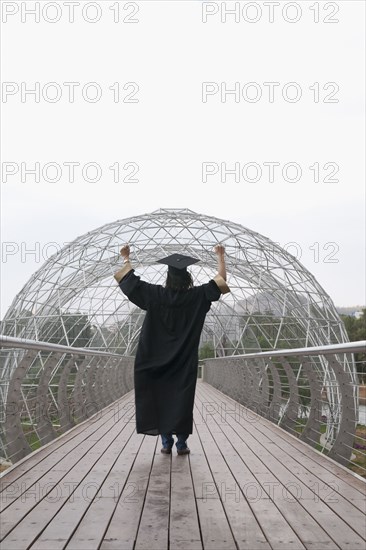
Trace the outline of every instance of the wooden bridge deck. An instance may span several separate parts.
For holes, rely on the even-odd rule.
[[[67,550],[178,549],[246,549],[250,550],[325,549],[365,550],[365,482],[263,418],[258,416],[202,381],[198,381],[194,413],[195,429],[189,439],[190,455],[178,456],[174,447],[172,455],[160,454],[160,438],[135,433],[133,391],[99,413],[19,462],[1,476],[1,549]]]

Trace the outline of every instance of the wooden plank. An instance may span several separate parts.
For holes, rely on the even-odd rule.
[[[134,398],[133,389],[117,401],[111,404],[91,417],[73,427],[56,439],[48,443],[37,449],[0,474],[0,493],[6,489],[10,485],[16,481],[20,482],[20,478],[26,473],[37,467],[43,460],[53,454],[57,448],[61,448],[71,440],[75,441],[73,446],[76,446],[76,437],[81,437],[82,441],[88,432],[91,433],[97,429],[110,418],[111,415],[115,416],[117,411],[128,403],[133,403]]]
[[[81,522],[73,534],[67,545],[68,550],[98,549],[103,540],[104,536],[115,510],[122,501],[120,498],[123,491],[125,495],[122,499],[131,500],[136,499],[137,495],[137,487],[128,480],[132,469],[137,458],[140,449],[149,450],[150,462],[152,458],[154,446],[154,441],[146,441],[150,437],[135,433],[132,436],[129,442],[129,447],[124,449],[117,462],[106,478],[88,509]],[[143,498],[140,493],[141,500],[143,503]],[[94,520],[98,517],[98,521]]]
[[[270,543],[272,548],[283,549],[287,543],[290,547],[297,547],[300,541],[300,547],[309,548],[311,540],[317,540],[316,549],[336,549],[340,548],[324,532],[314,520],[306,515],[300,504],[289,500],[282,484],[273,476],[269,470],[263,472],[261,464],[255,467],[255,475],[249,470],[248,461],[252,468],[259,459],[255,456],[249,458],[252,452],[241,442],[237,440],[235,431],[228,427],[225,434],[215,433],[215,441],[222,451],[228,466],[236,480],[237,493],[241,490],[250,507],[256,515],[258,520]],[[291,530],[287,541],[283,539],[283,533],[282,520],[297,534],[296,539],[291,538]],[[223,481],[224,489],[228,491],[225,481]],[[229,448],[237,450],[234,455]],[[209,425],[214,421],[210,418]],[[277,491],[273,492],[275,487]]]
[[[220,487],[218,488],[209,465],[199,434],[205,430],[205,423],[200,414],[194,414],[194,429],[188,440],[189,447],[193,450],[189,456],[191,470],[200,526],[202,542],[204,549],[210,549],[215,550],[223,548],[236,548],[234,539],[228,517],[222,501],[220,497]],[[268,546],[262,533],[258,532],[256,520],[252,514],[248,519],[252,531],[256,536],[249,537],[253,540],[257,539],[259,542],[258,548],[266,549]],[[251,550],[254,550],[255,546],[251,546]]]
[[[195,450],[191,454],[179,458],[189,459],[197,507],[203,548],[206,550],[236,549],[235,543],[216,484],[206,457],[199,434],[200,428],[205,428],[204,424],[199,414],[195,419],[195,427],[187,442],[190,448]]]
[[[292,457],[298,464],[293,463],[292,466],[296,472],[308,477],[314,485],[322,486],[325,491],[328,491],[328,496],[334,493],[338,493],[337,498],[345,499],[363,513],[366,511],[366,502],[365,498],[366,490],[366,481],[360,481],[349,472],[346,476],[344,471],[336,465],[328,465],[329,461],[325,455],[318,457],[316,452],[310,448],[301,441],[297,440],[300,446],[292,445],[293,441],[288,441],[287,438],[277,434],[278,430],[285,431],[276,426],[276,430],[271,430],[271,427],[262,423],[257,423],[255,427],[260,431],[268,438],[276,443],[284,451],[286,451],[286,456]]]
[[[262,494],[261,498],[253,502],[249,502],[243,488],[256,483],[256,479],[242,461],[240,484],[226,463],[238,454],[236,449],[227,447],[224,459],[220,447],[216,443],[216,438],[221,432],[221,428],[214,422],[214,415],[206,416],[206,423],[200,424],[199,435],[221,498],[237,547],[241,549],[248,549],[271,548],[284,550],[291,549],[305,549],[300,540],[266,493]],[[196,398],[197,406],[194,411],[195,418],[201,416],[199,405],[204,403],[198,397],[197,391]],[[216,544],[217,549],[223,541],[218,540]]]
[[[7,540],[7,545],[16,548],[17,536],[26,536],[32,537],[38,528],[38,532],[46,526],[53,516],[83,479],[116,437],[125,437],[124,432],[126,428],[133,429],[133,423],[123,421],[123,417],[118,424],[112,421],[109,431],[104,434],[100,434],[99,441],[91,440],[73,450],[62,460],[49,472],[38,480],[36,486],[29,489],[11,504],[1,515],[1,536],[5,537],[17,526],[16,533]],[[26,535],[21,535],[23,531],[29,529]],[[31,527],[26,527],[32,520]]]
[[[187,456],[180,456],[174,453],[172,457],[171,470],[171,479],[170,483],[171,487],[170,510],[169,535],[169,546],[170,550],[190,549],[191,550],[202,550],[202,545],[196,505],[189,460]]]
[[[293,497],[293,502],[298,501],[307,512],[308,516],[312,516],[316,522],[321,518],[321,527],[335,543],[341,546],[353,545],[354,548],[364,548],[365,544],[363,538],[357,535],[354,530],[331,509],[330,504],[323,501],[320,495],[315,495],[304,483],[282,464],[285,459],[284,454],[274,442],[259,436],[255,425],[240,418],[238,422],[227,415],[223,423],[219,414],[215,419],[229,439],[234,438],[236,447],[244,441],[254,455],[261,455],[266,449],[266,464],[271,472],[277,479]],[[355,523],[361,528],[360,522],[362,515],[356,508],[352,507],[350,522],[355,518]],[[214,393],[208,388],[200,388],[199,393],[202,393],[204,399],[214,399]],[[215,394],[218,398],[225,401],[226,396]],[[276,505],[282,506],[281,500],[276,499]],[[300,535],[302,541],[307,532]],[[300,489],[300,495],[296,494]],[[277,451],[279,456],[275,457]],[[228,428],[229,424],[233,429]],[[247,453],[245,459],[247,463]],[[294,529],[299,526],[294,525]]]
[[[349,492],[353,487],[352,496],[349,501],[364,501],[366,489],[366,481],[353,473],[344,466],[337,463],[316,449],[312,449],[311,458],[311,470],[315,472],[315,467],[319,473],[320,479],[326,481],[330,474],[338,479],[340,492],[346,499]],[[302,442],[298,437],[284,430],[272,422],[269,422],[261,416],[245,407],[226,395],[225,396],[225,402],[229,404],[229,408],[235,408],[243,411],[243,416],[247,416],[251,418],[253,423],[260,429],[264,429],[271,434],[276,435],[276,439],[280,439],[295,448],[298,452],[291,451],[290,455],[294,454],[298,460],[305,460],[308,455],[309,447]],[[214,387],[204,382],[200,381],[202,387],[207,386],[211,391],[221,393]]]
[[[236,550],[236,546],[227,520],[222,522],[222,502],[218,499],[211,499],[205,500],[201,499],[197,499],[198,514],[201,527],[203,548],[206,550]]]
[[[288,444],[288,442],[278,436],[281,432],[288,433],[276,426],[274,431],[270,422],[260,416],[253,429],[253,422],[245,423],[245,426],[261,446],[271,445],[271,449],[282,464],[287,466],[290,471],[316,493],[321,498],[326,501],[333,510],[341,516],[347,515],[347,517],[354,518],[355,524],[351,524],[357,532],[359,525],[364,526],[364,517],[366,501],[365,497],[366,491],[366,483],[361,482],[359,485],[365,489],[363,494],[352,486],[347,485],[340,477],[332,478],[330,473],[327,469],[321,468],[317,462],[314,467],[312,463],[312,458],[315,454],[313,449],[302,442],[299,443],[305,448],[305,452],[299,454],[296,448]],[[362,536],[364,536],[364,531],[362,530]]]
[[[72,428],[66,433],[55,440],[47,444],[47,449],[40,448],[28,458],[29,464],[27,460],[22,460],[20,465],[4,472],[0,480],[2,491],[0,497],[3,507],[7,506],[16,498],[29,487],[38,480],[39,476],[56,467],[58,461],[62,460],[70,451],[79,445],[83,445],[86,440],[92,440],[99,437],[100,431],[107,430],[111,424],[123,414],[129,414],[133,411],[134,399],[134,395],[129,395],[114,403],[107,407],[107,413],[104,409],[83,423],[82,427],[76,426]],[[65,437],[65,443],[59,443],[64,441]],[[76,435],[72,436],[75,431]]]
[[[170,497],[170,484],[171,456],[160,453],[160,448],[159,446],[155,454],[152,468],[149,479],[147,492],[135,545],[134,550],[160,550],[168,548],[168,533],[169,519]]]
[[[90,422],[84,426],[84,433],[75,438],[68,440],[67,444],[61,446],[57,444],[57,440],[55,440],[55,448],[54,452],[50,452],[43,460],[35,464],[16,480],[10,482],[0,496],[4,510],[11,503],[34,484],[46,473],[59,469],[59,463],[77,447],[82,447],[85,443],[89,444],[100,438],[100,435],[107,431],[112,427],[116,420],[115,414],[112,411],[103,423],[90,419]],[[131,409],[125,409],[126,422],[128,414],[131,414]]]
[[[61,470],[65,461],[65,457],[70,457],[70,453],[74,452],[78,448],[82,450],[86,445],[90,446],[115,425],[118,417],[113,411],[107,418],[105,422],[101,423],[90,420],[90,424],[85,425],[85,432],[76,438],[70,440],[63,446],[56,445],[55,451],[33,466],[33,469],[28,470],[15,481],[11,482],[6,488],[0,496],[3,510],[12,504],[18,498],[38,482],[47,472],[51,477],[54,472]],[[125,404],[124,413],[119,415],[120,418],[126,418],[127,423],[133,409],[128,406],[132,403]]]
[[[116,507],[107,530],[100,546],[100,550],[133,550],[137,534],[148,485],[151,470],[155,451],[157,438],[150,436],[146,436],[141,446],[126,483],[121,493]]]
[[[260,444],[267,445],[271,442],[275,443],[276,447],[271,446],[272,451],[278,460],[309,488],[311,488],[318,497],[326,502],[329,507],[341,517],[347,517],[349,524],[355,531],[364,536],[366,533],[364,528],[365,496],[363,499],[352,497],[353,490],[350,486],[346,492],[349,498],[345,498],[340,489],[338,478],[331,477],[330,474],[322,479],[314,474],[311,468],[311,454],[312,448],[308,449],[309,453],[306,458],[306,460],[299,464],[296,453],[293,448],[287,447],[285,443],[277,441],[272,436],[268,437],[264,430],[259,429],[254,436]],[[293,452],[294,456],[289,455],[289,452]]]
[[[200,419],[195,416],[193,433],[188,438],[187,443],[190,448],[194,450],[189,456],[190,465],[195,497],[197,499],[221,499],[210,470],[199,436],[198,437]],[[222,513],[222,517],[226,522],[226,517],[223,510]]]
[[[102,454],[89,473],[80,483],[72,495],[48,524],[39,537],[31,546],[32,550],[55,550],[64,548],[66,543],[68,548],[98,548],[117,503],[118,496],[124,486],[143,438],[140,434],[132,433],[134,429],[133,425],[128,425],[122,432],[120,437],[116,438],[106,452]]]
[[[362,482],[348,483],[350,473],[338,470],[330,461],[323,465],[322,457],[289,434],[251,411],[250,418],[222,415],[222,405],[240,412],[246,409],[208,384],[198,380],[194,414],[194,431],[187,440],[192,454],[183,456],[161,454],[158,438],[135,433],[135,420],[133,414],[133,391],[119,400],[120,406],[128,406],[125,417],[115,414],[116,403],[109,405],[97,418],[85,420],[83,429],[78,425],[50,444],[37,457],[32,454],[29,467],[26,460],[11,472],[2,494],[6,507],[0,521],[7,534],[1,546],[2,550],[26,549],[39,550],[103,550],[184,549],[295,550],[307,548],[313,550],[358,549],[362,540],[364,550],[365,542],[356,532],[362,533],[361,519],[364,499]],[[317,480],[329,488],[333,478],[340,482],[336,493],[338,501],[330,505],[325,488],[317,492],[311,488]],[[11,493],[11,483],[19,483],[18,492]],[[72,430],[77,430],[75,437],[71,437]],[[65,436],[67,442],[59,444]]]

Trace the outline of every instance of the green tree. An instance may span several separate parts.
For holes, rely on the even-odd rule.
[[[87,347],[92,335],[91,326],[87,315],[77,312],[73,314],[64,313],[59,316],[51,317],[44,322],[39,333],[39,340],[57,344],[68,345],[75,347]]]
[[[201,360],[215,357],[215,352],[214,347],[212,342],[206,342],[199,350],[199,359]]]
[[[340,315],[343,322],[350,341],[353,342],[355,341],[366,340],[366,308],[363,308],[362,315],[358,319],[353,316],[347,315]],[[357,370],[360,376],[360,380],[366,383],[366,353],[354,353],[355,359],[357,366]]]

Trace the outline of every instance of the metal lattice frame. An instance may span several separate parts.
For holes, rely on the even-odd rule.
[[[267,238],[240,225],[195,213],[189,210],[159,210],[152,213],[113,222],[79,237],[45,262],[15,298],[1,325],[1,333],[11,336],[74,345],[80,344],[114,352],[132,352],[141,326],[143,313],[130,304],[117,289],[112,275],[121,264],[119,253],[121,245],[128,241],[132,246],[132,260],[139,274],[151,282],[163,284],[166,268],[155,261],[160,257],[177,251],[196,256],[202,261],[190,269],[196,282],[203,282],[216,273],[216,258],[212,248],[218,241],[225,245],[231,293],[214,305],[205,325],[203,341],[213,340],[216,356],[283,347],[304,347],[348,341],[346,333],[331,299],[308,271],[290,254]]]
[[[97,351],[92,351],[52,344],[0,336],[0,358],[5,364],[10,361],[16,365],[8,386],[7,397],[0,419],[0,457],[7,459],[14,463],[30,453],[33,445],[40,446],[46,444],[117,400],[123,395],[133,389],[133,372],[134,358]]]
[[[223,358],[205,359],[202,372],[203,380],[207,382],[249,409],[279,425],[308,444],[324,452],[342,464],[346,465],[353,460],[353,446],[358,415],[358,378],[353,354],[346,351],[365,351],[365,342],[333,345],[273,352],[264,352]],[[359,467],[366,472],[365,468]]]
[[[0,333],[9,336],[106,351],[131,356],[136,347],[144,313],[129,302],[118,288],[112,274],[121,266],[120,247],[125,243],[130,243],[132,250],[131,259],[138,274],[144,279],[154,283],[164,284],[166,267],[155,262],[159,258],[178,252],[197,257],[202,261],[190,269],[196,284],[208,281],[216,272],[217,261],[212,247],[219,242],[225,245],[229,286],[232,291],[213,304],[206,321],[200,342],[213,356],[220,357],[280,348],[286,349],[348,342],[346,332],[332,301],[324,290],[298,260],[269,239],[238,224],[195,213],[187,209],[161,209],[151,213],[109,223],[79,237],[48,259],[32,277],[15,298],[1,324]],[[0,360],[0,400],[4,405],[12,375],[17,366],[17,358]],[[322,379],[331,389],[334,373],[326,360],[318,364]],[[44,382],[51,386],[61,377],[57,366],[49,371]],[[330,398],[336,403],[340,400],[336,385]],[[350,373],[354,367],[346,360],[342,368]]]

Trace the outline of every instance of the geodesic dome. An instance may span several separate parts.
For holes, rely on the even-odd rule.
[[[15,298],[1,324],[1,334],[80,347],[88,347],[130,355],[134,353],[144,314],[124,297],[112,275],[121,265],[120,249],[123,244],[131,243],[131,260],[137,272],[144,280],[158,284],[165,284],[166,267],[156,262],[159,258],[178,252],[199,258],[201,261],[190,268],[195,284],[206,282],[215,275],[217,262],[213,247],[217,243],[225,244],[228,279],[231,292],[213,304],[206,320],[201,341],[201,349],[212,355],[220,356],[272,349],[314,346],[348,341],[343,325],[331,299],[307,269],[293,256],[266,237],[238,224],[193,212],[187,209],[161,209],[150,213],[112,222],[79,237],[49,258],[31,278]]]

